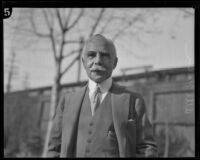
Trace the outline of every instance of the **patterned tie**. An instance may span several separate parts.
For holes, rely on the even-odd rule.
[[[101,95],[100,87],[98,86],[96,86],[94,93],[92,94],[91,101],[92,99],[91,103],[93,110],[92,109],[92,114],[93,116],[100,103],[100,99]]]

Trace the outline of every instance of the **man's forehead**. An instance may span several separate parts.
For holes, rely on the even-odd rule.
[[[96,36],[92,36],[88,41],[86,41],[83,51],[83,53],[87,53],[89,51],[94,51],[98,50],[104,52],[108,52],[106,53],[113,54],[115,57],[116,55],[116,50],[114,45],[112,41],[108,39],[101,35],[94,35]]]
[[[86,43],[85,47],[86,51],[93,50],[100,50],[111,53],[111,54],[115,54],[115,49],[114,45],[111,41],[100,35],[96,35],[98,36],[94,36],[89,39]]]

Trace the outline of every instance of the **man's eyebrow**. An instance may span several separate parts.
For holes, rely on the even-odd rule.
[[[101,51],[99,52],[103,55],[110,56],[109,52],[105,52]],[[96,51],[88,51],[85,53],[90,54],[96,54],[98,52]]]
[[[87,53],[96,53],[96,51],[87,51]]]
[[[104,55],[110,56],[109,52],[100,52]]]
[[[105,54],[109,54],[109,52],[107,52],[101,51],[101,53]]]

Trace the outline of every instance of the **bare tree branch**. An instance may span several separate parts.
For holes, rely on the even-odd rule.
[[[42,11],[44,15],[46,23],[50,31],[51,30],[52,30],[53,27],[51,23],[49,22],[48,15],[45,10],[46,9],[42,9]]]
[[[113,19],[113,15],[112,14],[109,18],[109,20],[108,18],[105,24],[102,28],[100,32],[99,31],[100,34],[104,33],[106,29]]]
[[[68,15],[66,19],[64,27],[67,28],[69,22],[73,11],[73,8],[70,8],[69,11]]]
[[[79,20],[83,15],[84,11],[84,9],[82,8],[79,14],[75,20],[74,21],[69,27],[65,28],[64,32],[68,31],[69,30],[74,27]]]
[[[96,21],[95,22],[95,23],[92,28],[91,33],[90,31],[89,37],[91,37],[95,31],[103,16],[104,11],[105,13],[105,8],[102,8],[98,16]]]
[[[118,31],[120,32],[118,32],[113,36],[112,41],[114,41],[123,33],[124,33],[125,30],[130,26],[132,25],[130,24],[129,24],[125,26]]]
[[[178,9],[184,12],[184,13],[190,16],[193,16],[194,14],[193,10],[192,9],[184,8],[180,8]]]
[[[62,40],[60,46],[60,50],[59,54],[58,59],[60,62],[61,63],[63,62],[61,62],[64,48],[65,43],[64,42],[64,34],[62,34]]]
[[[33,16],[33,12],[30,17],[30,20],[34,34],[35,34],[40,37],[49,38],[50,36],[50,34],[39,33],[36,27]]]
[[[74,54],[79,52],[79,50],[74,50],[72,51],[66,55],[63,55],[62,58],[63,59],[68,57]]]
[[[24,31],[22,32],[25,33],[22,35],[21,34],[21,32],[20,32],[20,36],[21,36],[25,36],[23,35],[25,34],[29,35],[31,34],[35,34],[36,33],[32,30],[34,29],[30,29],[24,28],[21,26],[17,26],[9,23],[5,25],[9,26],[12,31],[12,29],[17,31]],[[4,37],[5,39],[8,37]]]
[[[52,44],[53,54],[55,61],[57,62],[58,59],[56,55],[56,44],[52,33],[51,31],[50,39]]]
[[[65,68],[61,74],[60,78],[61,77],[70,69],[70,68],[79,58],[80,55],[79,55],[77,56],[76,56],[74,60]]]
[[[64,27],[62,21],[60,13],[58,8],[56,8],[56,14],[58,18],[58,21],[62,31],[64,31]]]
[[[53,54],[55,62],[59,61],[58,60],[58,58],[56,54],[57,53],[56,50],[56,45],[55,40],[53,34],[53,25],[51,24],[50,23],[48,19],[48,16],[45,10],[43,9],[42,9],[45,19],[47,25],[49,29],[50,35],[50,40],[52,44]]]
[[[66,44],[71,44],[76,43],[80,43],[80,41],[76,40],[67,40],[63,42]]]
[[[61,63],[64,48],[65,42],[65,33],[64,35],[65,31],[64,33],[64,28],[61,17],[59,10],[60,9],[56,9],[56,13],[58,18],[58,20],[61,30],[61,38],[60,49],[58,58],[58,62],[59,60],[61,64],[62,62]]]
[[[128,21],[126,25],[119,30],[119,32],[118,32],[113,36],[112,40],[114,41],[121,35],[130,27],[134,25],[133,24],[140,21],[144,22],[144,19],[142,17],[146,14],[144,13],[145,14],[139,13],[138,15],[134,17],[131,21]]]
[[[47,12],[48,10],[49,17],[51,17],[51,21],[52,19],[51,24],[53,24],[55,19],[54,17],[54,14],[55,10],[48,9]]]

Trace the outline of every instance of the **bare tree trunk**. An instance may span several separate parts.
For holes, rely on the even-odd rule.
[[[55,115],[56,111],[56,106],[57,108],[59,94],[60,86],[60,78],[61,80],[60,73],[60,63],[57,63],[56,68],[56,72],[53,87],[52,85],[51,101],[51,105],[49,115],[49,119],[47,127],[46,136],[45,140],[43,153],[42,157],[47,157],[48,142],[49,142],[51,130],[53,123],[53,119]]]

